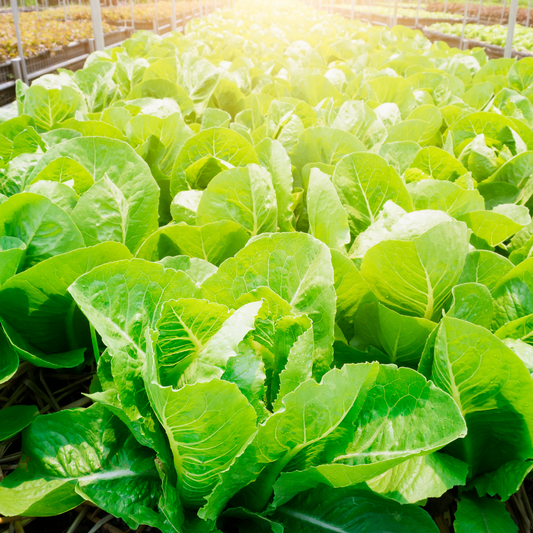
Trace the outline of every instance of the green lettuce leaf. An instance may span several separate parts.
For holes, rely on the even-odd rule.
[[[402,505],[394,501],[362,488],[333,489],[325,486],[321,486],[303,493],[275,511],[274,519],[278,520],[290,531],[296,533],[318,533],[324,531],[340,531],[350,533],[363,533],[367,531],[388,531],[396,533],[408,533],[413,530],[422,533],[437,533],[438,529],[429,515],[422,509],[414,505]]]
[[[457,533],[490,533],[494,532],[503,533],[515,533],[519,530],[506,509],[504,503],[494,499],[484,498],[480,498],[472,494],[463,494],[459,500],[457,510],[455,514],[454,528]]]
[[[381,156],[366,152],[351,154],[345,157],[337,164],[332,180],[337,190],[341,202],[346,210],[351,233],[353,238],[363,231],[375,221],[378,214],[387,201],[391,200],[407,211],[413,211],[412,199],[403,181],[394,169]]]
[[[531,436],[533,429],[533,418],[529,409],[528,390],[533,390],[533,380],[521,360],[501,341],[484,328],[459,319],[445,317],[441,322],[431,349],[427,352],[428,363],[421,363],[421,367],[431,369],[424,373],[438,386],[452,395],[467,423],[468,433],[466,437],[453,443],[446,448],[448,453],[466,462],[471,466],[473,475],[494,470],[511,460],[525,460],[531,456],[533,447]],[[506,455],[501,454],[501,445],[506,446]]]
[[[161,492],[161,480],[155,466],[153,452],[141,446],[133,439],[125,426],[102,406],[95,405],[89,408],[68,410],[37,417],[23,436],[23,448],[25,455],[16,471],[0,483],[0,511],[3,515],[52,516],[69,510],[79,505],[85,497],[110,513],[125,520],[132,529],[144,524],[160,528],[166,533],[175,531],[158,509],[158,503]],[[108,494],[111,487],[114,495],[111,499]],[[132,487],[135,487],[135,498],[132,498]]]

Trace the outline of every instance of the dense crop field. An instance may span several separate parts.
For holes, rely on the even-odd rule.
[[[394,11],[394,6],[391,5],[391,9],[387,6],[371,6],[359,5],[356,12],[362,15],[369,13],[385,16],[392,15]],[[463,15],[456,13],[445,13],[442,11],[428,11],[424,9],[419,9],[418,12],[419,18],[431,18],[454,19],[462,19]],[[399,7],[397,11],[397,16],[400,18],[404,17],[407,18],[415,18],[416,16],[417,10],[411,7],[407,8],[403,7]],[[341,7],[345,9],[351,9],[351,4],[336,4],[337,7]]]
[[[87,18],[64,21],[63,10],[55,9],[38,15],[34,12],[20,13],[20,27],[21,35],[24,45],[24,53],[26,57],[32,57],[46,51],[53,51],[59,47],[67,46],[68,44],[92,37],[92,26],[90,20],[90,10]],[[0,13],[0,64],[10,59],[18,57],[17,43],[14,23],[11,14]],[[104,21],[103,26],[105,34],[112,31],[112,27]]]
[[[472,39],[503,47],[505,46],[508,30],[507,26],[499,25],[488,26],[479,24],[469,24],[465,26],[465,31],[464,35],[466,39]],[[513,49],[520,51],[533,51],[533,28],[516,25],[513,40]],[[451,35],[460,36],[463,28],[462,24],[437,23],[430,26],[430,30],[432,30]]]
[[[49,51],[53,53],[56,49],[93,36],[90,6],[75,6],[68,7],[67,14],[67,20],[65,20],[65,11],[61,8],[54,8],[45,10],[29,12],[21,12],[19,15],[21,35],[24,47],[24,53],[26,57],[33,57],[40,53]],[[15,29],[11,13],[0,13],[0,63],[12,58],[18,57]],[[114,25],[121,24],[131,25],[131,10],[129,5],[101,8],[104,34],[117,29]],[[156,17],[156,8],[154,3],[134,4],[133,14],[135,23],[152,22]],[[171,3],[167,1],[157,1],[157,16],[159,21],[171,19]],[[198,2],[187,0],[177,2],[176,10],[179,17],[184,9],[189,10],[198,6]],[[203,0],[204,9],[209,10],[211,6],[210,0]]]
[[[478,2],[471,2],[467,7],[468,16],[475,17],[479,14],[481,19],[490,22],[500,22],[501,20],[506,23],[509,17],[510,9],[509,2],[504,7],[501,1],[484,0],[480,10]],[[528,18],[528,1],[518,2],[526,7],[518,7],[516,21],[525,25]],[[462,3],[451,2],[446,5],[447,12],[457,14],[463,16],[466,4]],[[444,3],[438,2],[431,2],[427,9],[430,11],[435,11],[439,12],[443,10]],[[530,22],[533,23],[533,17]]]
[[[242,10],[219,12],[190,25],[188,32],[163,38],[142,31],[118,48],[90,55],[83,70],[41,77],[30,88],[18,82],[18,115],[0,124],[0,406],[0,514],[6,517],[44,517],[89,508],[83,501],[123,520],[121,528],[145,525],[164,532],[349,532],[354,533],[525,532],[533,519],[524,481],[533,468],[533,197],[533,59],[488,61],[483,50],[457,51],[405,28],[378,29],[294,4],[246,4]],[[52,385],[72,378],[75,385]]]

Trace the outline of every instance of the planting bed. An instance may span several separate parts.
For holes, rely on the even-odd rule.
[[[501,58],[503,55],[503,48],[505,44],[507,36],[507,27],[500,25],[489,26],[477,24],[469,24],[465,26],[465,39],[471,40],[476,42],[478,46],[492,46],[496,50],[501,51]],[[513,48],[517,52],[533,52],[533,28],[516,25],[513,42]],[[451,36],[460,37],[462,30],[462,24],[437,23],[430,26],[428,31],[434,31]]]
[[[17,116],[0,122],[0,479],[0,531],[86,533],[97,526],[107,531],[314,533],[325,531],[411,533],[528,532],[533,521],[529,498],[533,437],[533,58],[488,60],[483,48],[460,51],[405,27],[377,28],[295,3],[247,3],[233,11],[218,12],[189,24],[187,35],[140,32],[113,49],[88,56],[84,69],[40,77],[30,87],[17,83]]]
[[[68,20],[65,20],[65,11],[61,8],[54,8],[40,11],[24,12],[19,13],[21,34],[25,56],[29,58],[45,54],[53,54],[67,46],[93,37],[90,8],[86,6],[69,6],[67,13]],[[0,61],[4,61],[18,57],[15,29],[11,12],[0,13]],[[102,7],[102,16],[104,33],[110,33],[116,30],[116,26],[131,26],[131,11],[129,6]],[[154,29],[154,22],[156,18],[156,9],[154,3],[134,5],[134,19],[135,29]],[[164,26],[166,31],[170,23],[171,11],[171,3],[167,1],[159,1],[157,7],[158,27]],[[178,19],[183,14],[199,8],[199,3],[188,0],[176,2],[176,14]],[[215,2],[203,1],[204,14],[215,8]]]
[[[92,27],[88,32],[89,38],[73,41],[66,45],[49,47],[51,43],[45,44],[45,39],[41,40],[39,45],[40,53],[32,52],[32,48],[26,49],[26,68],[30,81],[61,68],[67,68],[74,71],[82,68],[85,61],[93,49],[92,38]],[[0,64],[0,106],[8,105],[16,99],[15,82],[18,76],[13,61],[9,60]],[[132,35],[131,21],[124,21],[110,20],[108,24],[104,22],[104,40],[106,48],[123,42]],[[145,10],[136,10],[135,29],[140,30],[150,30],[160,35],[171,32],[171,18],[160,18],[156,21],[144,19]],[[182,3],[176,13],[176,22],[179,30],[189,20],[200,13],[199,8],[194,8],[194,4],[190,3],[184,5]],[[84,8],[71,8],[71,13],[80,24],[85,13]],[[13,41],[8,47],[13,58],[17,56],[16,45]],[[214,9],[214,4],[204,3],[203,14],[208,13]],[[68,39],[61,38],[59,42],[68,42]],[[166,14],[164,9],[161,14]],[[50,17],[50,13],[44,12]],[[56,13],[52,16],[57,16],[57,9]]]
[[[462,18],[458,15],[431,12],[423,10],[419,10],[419,16],[417,22],[415,9],[399,8],[397,15],[397,24],[411,28],[417,27],[421,27],[439,22],[445,22],[452,23]],[[389,24],[389,11],[388,7],[378,6],[371,6],[370,10],[365,6],[357,5],[353,12],[353,18],[371,23],[377,25],[385,26]],[[352,18],[352,10],[350,4],[336,4],[334,7],[334,12],[339,13],[349,18]],[[393,8],[390,9],[390,18],[392,19],[394,12]]]
[[[491,5],[483,4],[480,11],[478,2],[471,2],[468,6],[468,16],[477,18],[479,16],[481,22],[488,24],[494,24],[502,21],[506,23],[509,17],[510,8],[508,3],[503,7],[500,2]],[[465,3],[447,3],[447,12],[451,14],[455,14],[462,17],[465,9]],[[525,25],[528,19],[528,7],[518,7],[516,21],[520,24]],[[442,12],[444,3],[434,2],[427,6],[428,11]],[[533,23],[533,18],[530,22]]]

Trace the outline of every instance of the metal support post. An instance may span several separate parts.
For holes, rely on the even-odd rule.
[[[482,4],[483,0],[480,0],[479,4],[478,11],[477,21],[479,22],[481,18],[481,14]]]
[[[531,0],[529,0],[528,5],[527,17],[526,22],[526,27],[529,27],[530,17],[531,4]]]
[[[465,7],[463,15],[463,22],[461,35],[460,40],[460,49],[463,50],[464,39],[466,23],[467,18],[468,6],[468,0],[465,0]]]
[[[394,12],[392,24],[393,27],[397,25],[398,13],[398,1],[400,0],[395,0]]]
[[[158,34],[159,27],[158,12],[157,0],[154,0],[155,12],[154,27],[155,25],[155,32],[158,36],[159,32]]]
[[[11,61],[12,68],[15,79],[19,79],[23,81],[24,81],[23,74],[22,75],[21,61],[20,57],[16,57],[18,58],[13,58]]]
[[[133,0],[130,0],[130,8],[131,26],[132,32],[133,32],[135,28],[135,24],[134,9]]]
[[[96,50],[104,50],[105,46],[103,30],[101,13],[100,4],[100,0],[90,0],[91,15],[92,21],[93,30],[93,34],[95,42],[95,46]]]
[[[11,0],[11,5],[13,20],[15,28],[17,42],[17,46],[20,63],[20,72],[22,81],[27,84],[29,83],[25,59],[23,50],[21,37],[19,23],[19,15],[18,11],[17,0]]]
[[[177,0],[171,0],[171,31],[176,31],[176,10],[175,1]]]
[[[501,14],[500,19],[500,26],[503,22],[503,20],[506,7],[506,0],[503,0],[503,5]]]
[[[417,4],[415,20],[415,28],[418,27],[419,14],[420,8],[421,0],[417,0]]]
[[[518,0],[511,0],[509,17],[508,22],[508,28],[507,35],[504,52],[504,58],[511,58],[512,54],[513,46],[514,32],[516,23],[516,19],[518,4]]]

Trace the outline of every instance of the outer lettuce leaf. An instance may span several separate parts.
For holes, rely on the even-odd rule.
[[[453,443],[447,448],[447,452],[471,465],[473,475],[497,469],[507,461],[528,459],[533,452],[533,418],[529,405],[529,391],[533,391],[533,380],[521,360],[501,341],[484,328],[458,319],[445,317],[441,322],[431,349],[424,356],[426,361],[421,362],[421,370],[441,388],[451,394],[466,420],[468,433],[466,437]],[[506,454],[501,455],[501,446],[505,446]]]
[[[365,150],[365,146],[353,135],[347,132],[334,128],[322,126],[317,126],[306,129],[300,136],[297,143],[291,153],[291,160],[297,171],[301,173],[304,166],[309,163],[321,163],[329,165],[335,165],[345,156],[352,153]]]
[[[218,266],[224,261],[237,253],[248,241],[249,235],[244,228],[235,222],[225,220],[211,223],[201,226],[190,226],[184,223],[162,227],[147,238],[143,243],[137,253],[137,257],[151,261],[157,261],[168,256],[181,255],[202,259]]]
[[[70,182],[75,192],[80,195],[87,191],[94,183],[93,177],[87,169],[76,160],[66,156],[61,156],[51,161],[38,172],[33,178],[31,184],[35,184],[41,181],[55,181],[61,183],[66,183]]]
[[[202,259],[185,256],[168,256],[159,261],[166,268],[171,268],[185,272],[195,283],[199,288],[206,279],[217,271],[217,267],[210,263]]]
[[[378,370],[377,363],[367,365],[348,365],[340,370],[332,370],[325,375],[319,385],[313,380],[305,381],[295,390],[284,397],[283,402],[284,408],[268,418],[264,424],[260,425],[253,439],[243,452],[238,456],[229,469],[219,475],[220,480],[212,493],[208,496],[206,505],[200,511],[198,515],[205,519],[213,519],[218,516],[232,496],[255,480],[255,483],[244,492],[241,498],[249,509],[259,511],[266,505],[272,492],[272,487],[281,470],[301,451],[325,439],[334,432],[352,409],[360,411],[362,402],[358,397],[361,392],[364,398],[368,383],[374,380]]]
[[[431,454],[415,457],[407,460],[381,475],[367,482],[367,484],[372,490],[401,503],[412,503],[423,502],[428,498],[438,498],[448,490],[456,486],[465,484],[469,469],[468,464],[443,453],[436,452]]]
[[[38,131],[42,132],[51,130],[54,125],[58,124],[67,119],[74,117],[76,111],[85,109],[85,107],[81,91],[75,89],[75,84],[71,84],[59,85],[55,87],[47,87],[42,84],[34,84],[26,90],[24,97],[23,109],[23,113],[30,116],[35,122]]]
[[[385,240],[372,247],[365,255],[361,267],[361,273],[380,301],[385,305],[401,313],[432,319],[438,319],[444,303],[453,287],[460,277],[468,250],[468,230],[463,223],[452,221],[438,224],[419,236],[410,241]]]
[[[340,200],[346,210],[351,233],[354,238],[372,224],[386,202],[391,200],[407,211],[413,211],[412,199],[403,181],[394,169],[380,156],[366,152],[347,155],[337,165],[332,179],[339,195]]]
[[[108,364],[107,372],[113,380],[108,389],[93,395],[93,399],[101,401],[127,424],[141,444],[152,447],[165,458],[166,444],[160,428],[156,423],[146,395],[142,373],[145,362],[145,341],[144,332],[147,327],[154,328],[161,312],[161,305],[167,300],[199,296],[199,291],[192,281],[184,272],[166,269],[162,265],[138,259],[119,261],[96,268],[76,281],[69,290],[76,302],[101,336],[108,349],[108,359],[101,358],[100,365]]]
[[[533,468],[533,462],[529,460],[527,461],[511,461],[506,463],[496,470],[485,474],[474,480],[473,484],[477,491],[480,498],[486,494],[490,496],[498,495],[503,501],[507,501],[511,495],[517,492],[523,484],[524,480]]]
[[[22,115],[3,121],[0,125],[0,156],[5,162],[16,156],[14,153],[14,141],[17,136],[27,130],[28,126],[35,124],[30,116],[22,114]]]
[[[10,278],[16,274],[24,260],[26,251],[26,244],[21,240],[16,237],[4,236],[0,238],[0,286]]]
[[[493,301],[490,292],[486,286],[478,283],[467,283],[456,285],[452,290],[452,302],[449,310],[447,311],[446,316],[458,318],[484,327],[490,329],[493,316]]]
[[[312,168],[310,176],[307,195],[307,205],[310,229],[310,233],[316,238],[320,240],[330,247],[340,250],[344,250],[346,244],[350,243],[350,232],[346,212],[340,201],[334,186],[331,181],[330,177],[316,168]]]
[[[14,405],[0,410],[0,442],[12,438],[32,423],[35,417],[39,412],[37,406],[19,405]]]
[[[437,533],[438,529],[430,516],[422,509],[413,505],[403,505],[367,490],[363,488],[355,488],[333,489],[329,487],[321,486],[301,494],[277,510],[273,517],[286,526],[287,530],[297,533],[318,533],[324,531],[340,531],[350,533],[365,533],[369,531],[390,531],[396,533],[408,533],[413,530],[422,533]]]
[[[368,99],[381,103],[393,103],[397,105],[401,113],[403,119],[407,118],[416,105],[412,86],[405,78],[399,77],[392,78],[387,76],[383,76],[371,80],[366,87],[366,91]]]
[[[68,214],[62,209],[43,196],[31,193],[16,194],[0,205],[0,236],[15,237],[22,241],[26,245],[25,258],[19,266],[19,270],[24,270],[52,256],[71,251],[84,246],[82,235]]]
[[[154,348],[157,365],[158,381],[164,386],[177,383],[184,371],[221,327],[230,314],[226,306],[199,299],[182,298],[166,302],[163,306],[160,318],[157,323],[157,335]]]
[[[188,139],[182,146],[173,166],[170,185],[172,194],[191,188],[196,189],[204,189],[212,178],[223,170],[239,166],[245,166],[250,163],[260,163],[251,144],[243,137],[237,133],[225,128],[210,128],[199,133]]]
[[[5,333],[3,328],[0,328],[0,384],[1,384],[9,380],[16,372],[18,368],[19,362],[18,354],[13,347],[6,334]]]
[[[455,181],[461,176],[467,173],[467,169],[454,157],[445,150],[432,146],[421,149],[416,156],[410,166],[410,168],[415,168],[420,170],[435,180],[440,180]]]
[[[485,209],[485,202],[483,198],[476,189],[468,190],[448,181],[429,180],[425,179],[420,181],[409,184],[407,188],[412,196],[415,209],[419,210],[426,209],[441,210],[453,217],[457,217],[473,211],[479,211]]]
[[[275,193],[270,173],[262,167],[255,164],[251,164],[244,168],[235,168],[221,172],[210,181],[200,200],[197,211],[197,221],[200,226],[209,223],[226,220],[238,223],[253,236],[262,233],[276,231],[278,212]]]
[[[478,135],[482,134],[491,139],[497,139],[500,131],[506,127],[513,129],[522,139],[529,150],[533,150],[533,133],[530,128],[522,122],[509,117],[493,113],[485,112],[478,112],[466,116],[456,121],[450,129],[453,134],[454,148],[461,144],[464,140],[471,139]]]
[[[381,156],[401,175],[405,172],[414,159],[417,154],[422,148],[415,142],[407,140],[402,140],[385,144],[380,147],[379,154]]]
[[[336,311],[335,320],[347,340],[350,341],[354,335],[354,323],[357,319],[359,312],[364,309],[364,304],[378,301],[368,284],[361,275],[354,262],[339,251],[332,250],[332,263],[334,270],[334,279],[336,295]]]
[[[69,410],[38,417],[23,435],[23,448],[25,455],[18,469],[0,483],[0,511],[3,515],[52,516],[74,508],[83,501],[82,496],[91,500],[108,512],[122,518],[133,528],[142,523],[160,528],[166,533],[176,531],[158,510],[158,501],[161,494],[161,480],[155,467],[153,451],[139,445],[131,436],[125,426],[102,406],[96,405],[89,408]],[[114,497],[108,498],[108,492],[112,485]],[[132,485],[136,489],[132,498]]]
[[[494,329],[505,326],[508,323],[519,319],[533,313],[533,258],[529,258],[524,261],[512,269],[503,277],[492,291],[492,295],[494,300],[494,314],[493,325]]]
[[[517,206],[510,204],[504,204],[495,207],[492,211],[473,211],[463,215],[455,217],[459,220],[464,221],[473,232],[474,235],[489,246],[493,247],[504,242],[530,223],[531,219],[527,208],[523,206]]]
[[[26,189],[29,193],[39,194],[46,197],[61,208],[71,216],[72,211],[79,199],[79,197],[72,188],[62,183],[43,180],[30,185]]]
[[[130,207],[126,198],[120,190],[109,178],[105,176],[98,181],[81,197],[72,211],[71,216],[81,232],[87,246],[106,241],[112,241],[127,244],[130,227]]]
[[[259,163],[270,172],[275,192],[278,209],[278,226],[281,231],[292,231],[292,227],[291,222],[293,218],[293,214],[291,208],[293,201],[291,194],[293,187],[293,179],[291,171],[291,162],[286,152],[278,141],[272,139],[266,138],[255,146],[256,153],[259,159]]]
[[[506,509],[504,503],[495,499],[484,498],[480,498],[472,494],[463,494],[460,499],[455,516],[454,528],[457,533],[517,533],[517,527],[513,520]]]
[[[416,368],[419,359],[422,354],[426,341],[437,324],[427,319],[402,315],[386,307],[379,302],[363,305],[355,325],[355,334],[350,344],[362,350],[371,345],[379,349],[388,356],[388,362],[403,366],[408,366]]]
[[[479,250],[467,253],[465,264],[460,278],[458,284],[469,283],[479,283],[484,285],[491,291],[495,288],[504,276],[512,270],[513,264],[506,258],[496,253],[483,250]]]
[[[235,384],[215,378],[206,382],[186,385],[177,390],[171,387],[164,387],[159,384],[156,374],[156,363],[150,349],[150,340],[146,373],[146,386],[151,404],[168,437],[178,478],[178,489],[185,505],[196,507],[201,506],[218,481],[218,475],[229,467],[234,458],[241,450],[256,429],[256,412]]]
[[[0,288],[0,316],[30,345],[37,349],[45,360],[47,354],[52,355],[80,349],[91,345],[87,321],[77,308],[76,303],[68,292],[68,287],[82,275],[98,266],[119,260],[131,258],[131,254],[123,245],[116,243],[103,243],[92,247],[82,248],[52,257],[11,278]]]
[[[94,221],[95,214],[101,218],[101,222],[107,224],[106,217],[115,212],[109,210],[101,212],[94,207],[101,202],[104,209],[108,205],[119,205],[110,198],[111,191],[104,189],[96,183],[106,176],[121,192],[125,200],[120,199],[119,203],[128,205],[125,245],[134,252],[146,237],[156,230],[158,225],[158,216],[159,188],[147,165],[126,142],[100,137],[83,137],[63,142],[51,148],[39,162],[32,173],[31,178],[37,177],[42,169],[59,157],[66,156],[81,164],[91,175],[96,184],[92,194],[90,188],[80,199],[81,205],[78,209],[78,219],[93,239],[107,239],[109,235],[90,228]],[[105,191],[106,197],[100,197]],[[86,193],[88,200],[83,200]]]
[[[339,440],[331,440],[325,450],[329,464],[321,464],[304,469],[282,473],[274,486],[275,497],[272,506],[278,506],[287,501],[299,492],[323,483],[333,487],[346,487],[374,478],[409,458],[430,453],[464,436],[466,432],[465,422],[452,398],[412,369],[398,368],[392,365],[380,365],[374,380],[365,384],[368,388],[358,401],[358,410],[352,410],[342,425],[343,431],[339,433]]]

